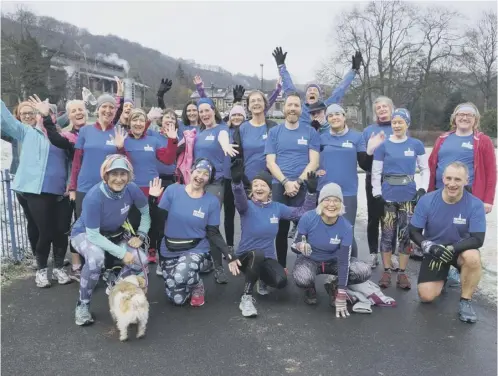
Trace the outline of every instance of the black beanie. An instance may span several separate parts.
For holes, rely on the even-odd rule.
[[[271,191],[272,188],[272,176],[267,171],[263,170],[262,170],[253,178],[253,182],[256,179],[263,180],[269,187]]]

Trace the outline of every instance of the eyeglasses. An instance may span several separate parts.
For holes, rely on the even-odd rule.
[[[20,113],[20,116],[25,117],[29,116],[33,116],[37,113],[35,112],[24,112]]]
[[[330,204],[334,204],[336,205],[341,203],[341,200],[337,198],[331,197],[329,197],[322,200],[323,203],[328,205]]]
[[[475,114],[474,114],[459,113],[458,112],[457,117],[462,118],[475,118]]]

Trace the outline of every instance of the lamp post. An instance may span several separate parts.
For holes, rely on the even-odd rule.
[[[261,91],[263,92],[263,68],[264,64],[260,64],[261,70]]]
[[[211,100],[214,96],[214,83],[211,83],[211,95],[212,93],[211,98]]]

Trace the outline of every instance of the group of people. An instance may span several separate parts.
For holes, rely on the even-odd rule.
[[[348,317],[348,286],[365,284],[378,264],[379,248],[384,269],[378,286],[388,289],[394,272],[398,289],[411,289],[411,281],[405,269],[414,244],[424,253],[417,285],[421,301],[430,302],[441,293],[451,265],[461,273],[460,320],[474,323],[477,319],[471,300],[481,274],[479,250],[483,243],[486,226],[485,214],[491,212],[496,186],[496,162],[491,139],[479,131],[480,112],[473,103],[458,104],[451,117],[451,131],[440,135],[429,157],[421,141],[408,135],[412,117],[407,109],[394,107],[392,99],[382,96],[373,102],[375,123],[360,131],[348,127],[345,110],[339,103],[361,67],[362,57],[358,51],[352,58],[352,68],[327,100],[323,100],[319,84],[307,85],[304,98],[297,94],[285,63],[287,54],[277,47],[273,53],[281,79],[270,98],[256,89],[250,92],[243,107],[244,87],[234,87],[234,104],[227,119],[222,119],[212,100],[205,95],[200,76],[194,80],[201,99],[185,103],[180,120],[172,109],[165,108],[163,97],[173,82],[162,78],[157,95],[158,105],[147,113],[123,95],[123,85],[118,78],[116,97],[103,93],[96,101],[97,122],[87,125],[87,107],[84,100],[68,100],[64,118],[56,119],[57,108],[34,95],[18,105],[13,115],[1,101],[2,138],[14,144],[20,161],[12,184],[28,221],[28,237],[37,262],[36,286],[50,287],[47,262],[51,248],[54,262],[51,278],[64,285],[76,279],[81,285],[74,318],[79,326],[93,323],[90,305],[93,290],[102,276],[111,289],[116,279],[131,273],[148,273],[148,264],[157,263],[156,273],[164,278],[166,297],[175,305],[201,306],[206,302],[202,274],[213,272],[216,283],[228,283],[223,257],[231,274],[246,276],[239,307],[244,317],[257,316],[253,290],[264,296],[274,289],[284,289],[288,281],[287,258],[290,223],[296,226],[290,249],[298,255],[291,274],[307,304],[317,304],[316,275],[327,274],[326,290],[337,317]],[[368,212],[368,245],[371,256],[367,263],[359,260],[354,231],[358,202],[358,165],[365,171]],[[283,89],[285,122],[278,125],[265,115]],[[234,244],[235,212],[240,213],[241,237],[238,247]],[[69,240],[72,259],[69,274],[63,266]],[[224,211],[225,239],[219,230],[221,207]],[[399,265],[393,266],[392,254],[399,253]],[[415,182],[417,168],[420,172],[420,183]]]

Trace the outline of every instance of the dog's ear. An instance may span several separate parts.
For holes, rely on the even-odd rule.
[[[139,288],[144,289],[146,288],[146,283],[145,278],[141,276],[137,276],[137,280],[139,284]]]

